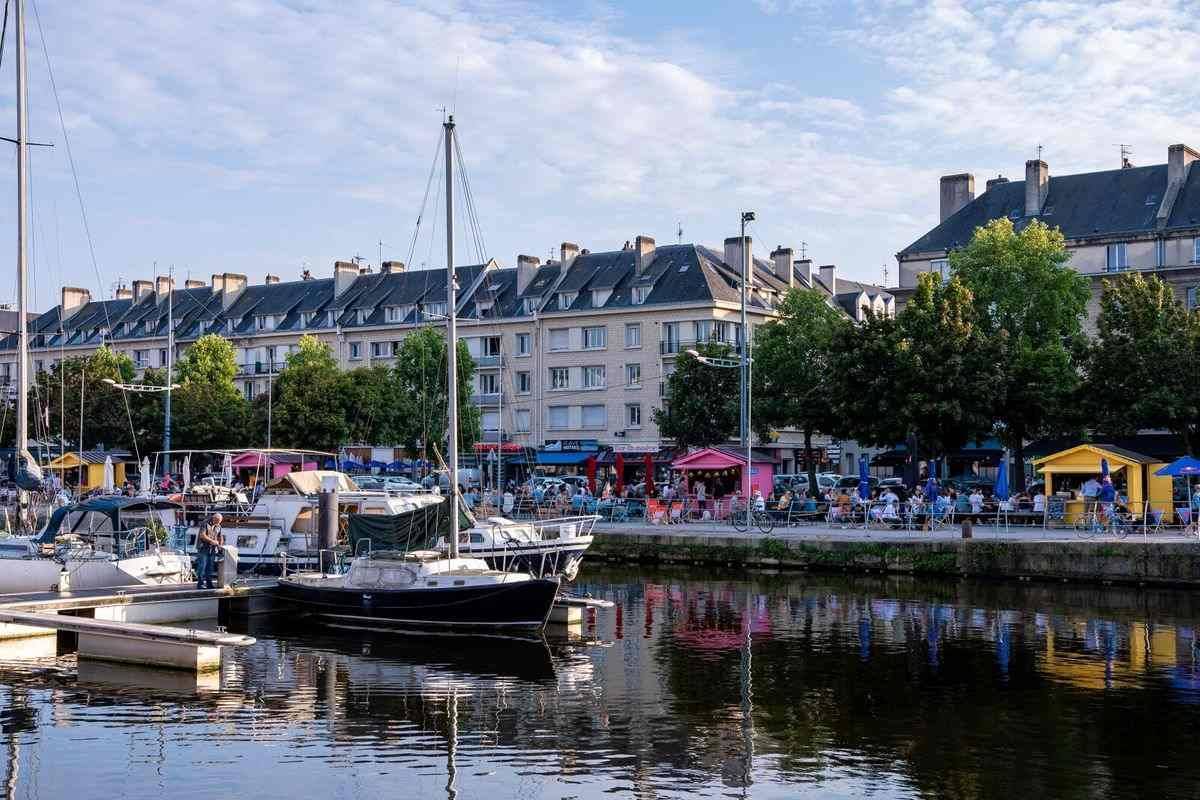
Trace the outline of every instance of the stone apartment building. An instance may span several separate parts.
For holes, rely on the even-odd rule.
[[[921,272],[933,272],[948,277],[948,252],[968,244],[976,228],[1002,216],[1011,219],[1019,229],[1036,218],[1063,231],[1071,257],[1069,265],[1091,278],[1093,291],[1088,318],[1094,321],[1103,279],[1119,272],[1131,270],[1156,275],[1172,284],[1191,309],[1197,306],[1200,283],[1200,168],[1193,167],[1200,153],[1185,144],[1170,145],[1165,163],[1137,167],[1125,162],[1120,169],[1051,177],[1048,163],[1039,159],[1026,161],[1024,181],[1011,181],[1001,175],[986,181],[984,192],[976,197],[974,176],[968,173],[943,176],[940,180],[940,223],[898,253],[899,287],[890,290],[901,304],[907,300]]]
[[[721,341],[741,350],[739,274],[744,243],[738,236],[726,240],[722,252],[695,244],[657,245],[649,236],[639,236],[618,250],[594,253],[563,242],[557,261],[519,255],[516,268],[502,268],[495,262],[457,267],[459,330],[477,364],[473,400],[482,411],[485,444],[501,440],[526,448],[612,448],[632,453],[655,453],[664,447],[652,418],[678,354],[700,342]],[[336,262],[333,277],[284,282],[269,274],[262,284],[250,285],[243,274],[215,273],[210,283],[190,280],[177,289],[167,277],[136,281],[109,300],[93,300],[86,289],[63,287],[60,304],[30,322],[33,369],[48,369],[58,360],[87,354],[103,344],[129,354],[139,369],[163,367],[167,361],[168,295],[175,327],[176,357],[200,336],[213,332],[229,339],[237,350],[239,384],[249,398],[263,393],[303,334],[328,342],[343,368],[392,363],[403,336],[423,325],[442,325],[448,312],[444,269],[409,271],[400,262],[384,262],[378,270],[348,262]],[[767,261],[756,257],[748,315],[752,328],[770,319],[783,293],[792,286],[815,288],[852,318],[861,319],[866,306],[882,314],[895,311],[892,296],[881,288],[839,278],[833,265],[814,268],[810,259],[795,259],[791,248],[778,247]],[[799,442],[785,432],[772,444],[785,471],[792,470]],[[0,345],[0,381],[15,378],[15,338],[9,335]]]

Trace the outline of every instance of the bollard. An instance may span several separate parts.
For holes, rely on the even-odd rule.
[[[969,517],[963,519],[961,525],[961,539],[972,539],[972,521]]]
[[[319,495],[318,514],[318,553],[329,551],[331,556],[337,544],[339,519],[339,511],[337,485],[337,477],[330,476],[325,478]],[[327,563],[324,559],[320,560],[323,570],[334,572],[334,561],[331,557]]]
[[[238,551],[236,547],[228,544],[221,546],[222,554],[218,564],[216,585],[222,588],[227,588],[236,582],[238,573]]]

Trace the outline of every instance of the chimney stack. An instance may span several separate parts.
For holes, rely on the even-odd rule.
[[[132,299],[133,295],[132,290],[124,285],[120,285],[116,290],[115,296],[117,300]]]
[[[1182,182],[1187,176],[1191,163],[1200,157],[1200,153],[1184,144],[1175,144],[1168,147],[1168,174],[1167,178],[1168,186],[1177,181]]]
[[[61,290],[61,320],[65,321],[89,303],[91,299],[90,291],[84,288],[63,286]]]
[[[562,266],[562,271],[565,272],[571,265],[580,252],[580,248],[577,244],[569,242],[563,242],[560,246],[560,262]]]
[[[359,273],[358,266],[352,262],[344,261],[336,261],[334,265],[334,272],[335,288],[334,293],[335,297],[341,296],[345,290],[349,288],[357,277]]]
[[[635,273],[640,276],[647,272],[654,259],[656,247],[655,241],[652,237],[644,235],[638,235],[635,240]]]
[[[222,289],[222,310],[230,308],[240,295],[247,285],[247,275],[227,272],[218,276],[214,275],[213,285],[216,286],[219,278]]]
[[[819,268],[820,281],[825,285],[831,296],[835,296],[837,292],[836,269],[836,265],[821,265]]]
[[[743,261],[744,253],[752,250],[752,237],[746,235],[744,244],[741,237],[734,236],[724,239],[724,263],[731,268],[740,276],[744,267]],[[753,286],[752,276],[750,282]],[[751,276],[753,272],[751,264]]]
[[[1002,175],[997,175],[997,177],[987,180],[985,187],[985,192],[990,191],[993,187],[1008,183],[1010,180]]]
[[[139,302],[153,291],[153,282],[146,280],[134,280],[132,283],[132,294],[134,302]]]
[[[1040,214],[1044,206],[1048,191],[1049,177],[1048,164],[1040,159],[1026,161],[1025,194],[1025,217],[1034,216]]]
[[[774,266],[774,271],[776,275],[786,286],[790,287],[794,286],[794,274],[792,269],[793,255],[793,249],[780,246],[770,253]]]
[[[381,271],[384,274],[390,274],[402,272],[405,270],[405,264],[401,261],[390,260],[382,262]]]
[[[197,279],[185,279],[185,289],[191,289],[202,288],[206,286],[205,282],[201,280]]]
[[[155,280],[155,292],[157,296],[164,297],[169,292],[174,290],[174,279],[168,276],[157,276]]]
[[[974,179],[973,175],[968,172],[940,177],[940,222],[944,221],[973,200],[975,196]]]
[[[795,260],[794,264],[795,270],[799,272],[802,278],[804,283],[808,288],[812,288],[813,284],[812,273],[812,259],[808,258]]]
[[[272,274],[268,274],[265,276],[264,285],[272,285],[280,283],[280,280],[279,276]]]
[[[518,255],[517,260],[517,292],[518,296],[522,296],[532,281],[540,265],[540,260],[538,257],[526,255]]]

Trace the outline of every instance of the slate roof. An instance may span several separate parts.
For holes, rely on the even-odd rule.
[[[1068,239],[1128,234],[1154,233],[1157,223],[1156,216],[1167,187],[1167,164],[1050,177],[1047,196],[1041,214],[1031,218],[1024,215],[1025,180],[1011,181],[994,185],[901,251],[898,255],[947,250],[966,245],[977,228],[997,218],[1008,217],[1020,228],[1035,218],[1060,229]],[[1191,169],[1175,201],[1165,230],[1200,226],[1200,169]]]

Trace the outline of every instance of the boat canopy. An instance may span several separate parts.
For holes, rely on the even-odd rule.
[[[64,521],[72,514],[80,514],[74,525],[78,526],[83,512],[95,512],[108,516],[113,530],[119,530],[121,526],[121,515],[127,513],[168,510],[182,510],[183,506],[179,503],[163,499],[158,499],[118,496],[101,496],[87,499],[79,503],[58,508],[54,511],[41,535],[35,541],[42,543],[53,543],[56,537],[62,530]]]
[[[270,484],[266,489],[267,493],[284,494],[316,495],[321,491],[323,482],[326,477],[335,477],[337,481],[337,492],[356,492],[360,490],[351,478],[343,473],[331,470],[307,470],[287,473],[281,476]]]

